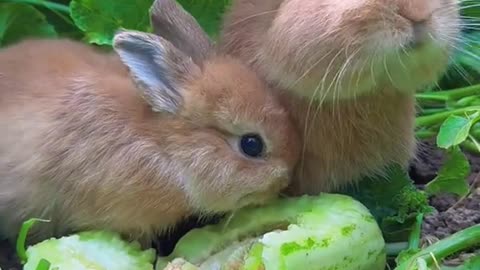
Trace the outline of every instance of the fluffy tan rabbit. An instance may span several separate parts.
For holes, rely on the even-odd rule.
[[[254,72],[233,58],[213,52],[209,39],[192,17],[171,1],[167,7],[184,28],[172,34],[179,43],[177,47],[158,35],[129,31],[119,32],[114,39],[115,54],[101,53],[88,46],[68,40],[27,40],[0,51],[0,234],[14,240],[21,223],[31,217],[49,219],[50,223],[35,225],[32,241],[85,229],[108,229],[120,232],[133,239],[147,240],[191,214],[201,215],[231,211],[247,205],[261,204],[277,196],[288,184],[299,155],[300,141],[286,111]]]
[[[255,68],[270,84],[274,86],[291,113],[303,137],[303,148],[291,189],[292,194],[327,191],[358,182],[362,177],[383,172],[390,165],[399,164],[406,167],[416,150],[414,132],[415,102],[414,93],[429,85],[433,85],[445,71],[460,32],[458,0],[235,0],[226,16],[219,45],[223,51],[233,54]]]

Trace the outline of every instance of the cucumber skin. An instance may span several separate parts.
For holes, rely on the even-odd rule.
[[[299,269],[310,270],[322,269],[335,270],[384,270],[386,263],[385,242],[380,229],[374,218],[365,206],[351,197],[345,195],[324,193],[317,196],[308,196],[280,199],[264,207],[243,209],[218,224],[192,230],[180,240],[172,254],[167,257],[158,257],[156,270],[163,270],[174,258],[181,258],[202,269],[281,270]],[[242,243],[238,239],[248,239]]]

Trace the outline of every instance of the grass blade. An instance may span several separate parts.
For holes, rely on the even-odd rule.
[[[33,225],[37,223],[38,222],[49,222],[49,220],[46,220],[33,218],[28,220],[22,224],[16,243],[16,249],[17,255],[19,258],[22,264],[25,264],[27,260],[26,247],[25,245],[27,236],[29,231]]]

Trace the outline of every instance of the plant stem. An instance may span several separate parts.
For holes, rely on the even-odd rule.
[[[439,124],[451,115],[465,113],[471,111],[480,110],[480,106],[471,106],[469,107],[463,108],[434,114],[426,116],[417,117],[416,121],[416,125],[417,127],[421,127],[430,126],[435,124]]]
[[[480,154],[480,152],[476,145],[471,141],[464,141],[463,143],[462,141],[461,147],[466,150],[473,154]]]
[[[416,94],[415,96],[417,100],[422,101],[439,101],[444,102],[448,100],[448,96],[444,95],[435,94],[439,92],[435,92],[431,93],[424,93]]]
[[[440,113],[448,111],[449,110],[443,107],[441,108],[425,108],[421,110],[421,115],[423,116],[430,115],[438,113]]]
[[[445,101],[449,100],[458,99],[469,96],[480,95],[480,85],[474,85],[472,86],[464,87],[450,90],[430,92],[426,93],[422,93],[416,94],[416,97],[421,100],[426,100]]]
[[[470,86],[456,89],[444,91],[445,93],[449,98],[450,99],[458,99],[463,97],[476,95],[480,95],[480,85],[472,85],[474,86]]]
[[[69,14],[70,14],[70,10],[69,6],[66,5],[53,2],[44,0],[5,0],[7,1],[17,3],[22,3],[36,5],[42,6],[52,10],[57,11],[63,12]]]
[[[25,243],[26,245],[26,240],[28,233],[28,232],[32,226],[33,226],[38,222],[49,222],[48,220],[44,220],[40,219],[32,218],[22,224],[16,243],[16,249],[17,255],[22,263],[26,262],[28,258],[27,257]]]
[[[479,96],[467,96],[469,97],[464,97],[457,101],[453,104],[453,108],[454,107],[460,108],[469,106],[474,105],[478,105]]]
[[[416,132],[416,137],[419,139],[423,140],[432,138],[436,136],[437,132],[428,130],[421,130]]]
[[[409,249],[418,249],[420,246],[421,231],[422,227],[423,219],[424,215],[422,214],[418,214],[416,218],[416,222],[415,223],[412,231],[409,237],[408,246]]]
[[[474,125],[472,128],[471,132],[469,133],[473,136],[478,139],[480,138],[480,126],[478,126]]]
[[[455,253],[469,248],[480,244],[480,224],[465,229],[435,243],[422,250],[394,269],[398,270],[417,269],[411,266],[414,266],[417,259],[420,258],[426,261],[428,265],[432,264],[433,260],[432,256],[434,256],[436,260],[440,260],[446,257]]]

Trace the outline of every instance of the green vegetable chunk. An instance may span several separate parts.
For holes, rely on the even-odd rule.
[[[156,270],[169,269],[198,269],[293,270],[297,269],[308,270],[321,269],[344,270],[358,269],[371,270],[384,270],[386,263],[385,243],[380,228],[367,208],[361,203],[346,195],[322,194],[316,197],[306,196],[295,198],[284,198],[264,207],[243,209],[219,224],[192,230],[180,240],[170,257],[159,257]]]
[[[89,231],[57,239],[50,239],[37,244],[28,248],[26,253],[28,258],[23,270],[35,270],[41,261],[47,261],[52,267],[47,269],[68,270],[153,270],[153,263],[155,259],[155,252],[151,249],[142,251],[138,243],[128,243],[121,239],[119,235],[109,232],[93,231]]]

